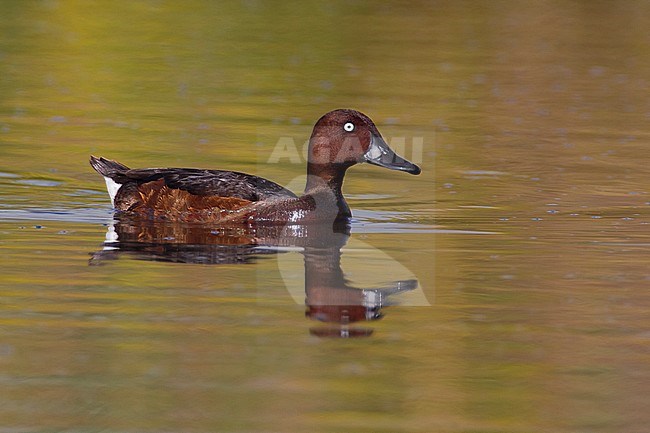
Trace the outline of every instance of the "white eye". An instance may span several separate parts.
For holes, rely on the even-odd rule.
[[[344,124],[344,127],[343,127],[346,132],[351,132],[353,131],[355,127],[353,123],[349,122],[348,122]]]

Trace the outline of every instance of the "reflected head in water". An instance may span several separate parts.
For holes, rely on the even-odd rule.
[[[382,167],[417,175],[421,172],[418,166],[398,156],[387,144],[370,118],[356,110],[340,109],[327,113],[317,121],[310,138],[307,165],[307,181],[304,193],[300,197],[276,183],[260,177],[235,171],[182,168],[165,168],[131,169],[118,162],[91,156],[90,161],[93,168],[104,177],[113,207],[121,212],[157,220],[193,222],[206,222],[248,226],[262,224],[302,224],[318,222],[348,221],[352,213],[341,191],[346,170],[358,163],[366,162]]]

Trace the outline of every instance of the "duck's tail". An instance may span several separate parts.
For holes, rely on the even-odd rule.
[[[112,178],[123,173],[124,172],[129,170],[130,168],[116,161],[106,159],[102,157],[97,158],[97,157],[90,155],[90,165],[100,174],[105,177]]]
[[[124,180],[121,179],[126,171],[131,170],[127,166],[115,161],[106,159],[102,157],[98,158],[91,155],[90,158],[90,165],[100,174],[104,177],[112,205],[115,205],[115,198]]]

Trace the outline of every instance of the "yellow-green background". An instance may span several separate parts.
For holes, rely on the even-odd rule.
[[[650,378],[648,147],[650,138],[650,3],[642,1],[416,2],[9,1],[0,1],[0,426],[8,431],[238,432],[643,432],[650,423],[647,407]],[[310,321],[288,295],[273,256],[250,265],[204,266],[121,260],[97,267],[87,265],[90,253],[100,249],[110,212],[102,181],[86,163],[90,153],[116,158],[131,166],[194,166],[232,169],[259,174],[285,184],[304,173],[303,164],[266,164],[280,137],[291,137],[300,146],[320,114],[338,107],[358,108],[373,118],[386,138],[405,137],[409,158],[412,138],[424,142],[419,178],[370,166],[351,169],[344,189],[357,218],[352,235],[395,258],[415,274],[432,307],[388,307],[383,320],[369,324],[375,335],[363,340],[323,340],[309,335]],[[363,275],[364,266],[346,271]]]

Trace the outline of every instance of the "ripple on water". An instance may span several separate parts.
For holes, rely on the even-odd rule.
[[[40,179],[20,179],[13,182],[15,183],[24,185],[44,187],[55,187],[63,184],[63,182],[50,180]]]
[[[39,221],[54,221],[69,222],[92,223],[104,223],[108,220],[112,219],[113,213],[111,209],[106,207],[100,208],[59,209],[38,208],[20,209],[0,209],[0,221],[16,220]]]
[[[496,232],[486,231],[461,230],[443,229],[436,225],[414,222],[417,216],[410,212],[387,211],[358,210],[353,212],[354,216],[352,222],[352,232],[357,233],[433,233],[472,234],[496,234]]]
[[[19,178],[20,176],[16,174],[3,172],[0,172],[0,178]]]

